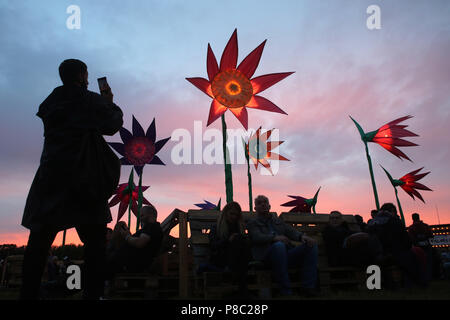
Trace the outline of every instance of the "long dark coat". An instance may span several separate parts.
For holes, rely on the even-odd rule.
[[[61,86],[54,89],[40,106],[37,115],[42,119],[44,126],[44,144],[40,164],[31,186],[26,203],[22,221],[22,225],[29,229],[51,226],[58,231],[82,224],[88,224],[107,223],[112,221],[111,214],[107,201],[111,190],[98,190],[97,196],[93,196],[93,192],[86,192],[80,188],[80,177],[94,177],[98,182],[98,164],[107,159],[117,181],[120,174],[120,165],[117,158],[107,146],[102,135],[113,135],[120,129],[123,123],[123,113],[119,107],[98,94],[77,86]],[[96,146],[101,152],[87,153],[81,151],[86,150],[86,141]],[[84,160],[84,166],[80,165],[80,157]],[[85,140],[88,132],[91,140]],[[91,184],[98,188],[98,184]]]

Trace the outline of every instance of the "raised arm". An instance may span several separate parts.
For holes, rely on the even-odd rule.
[[[120,130],[123,124],[123,113],[121,109],[115,104],[104,97],[91,91],[91,106],[94,111],[95,123],[99,130],[102,135],[113,135]]]

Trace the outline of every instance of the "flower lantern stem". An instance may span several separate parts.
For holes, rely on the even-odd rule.
[[[130,195],[130,199],[128,209],[128,228],[131,229],[131,210],[132,202],[132,198]]]
[[[134,171],[132,167],[129,178],[128,185],[129,200],[128,209],[128,229],[131,230],[131,211],[133,198],[134,184],[133,179],[134,181]]]
[[[250,168],[249,157],[247,149],[244,144],[245,155],[247,164],[247,171],[248,181],[249,199],[249,209],[250,213],[253,213],[253,208],[252,189],[252,178]]]
[[[403,212],[400,201],[399,202],[398,192],[396,187],[394,187],[397,203],[400,214],[401,219],[404,227],[406,227],[406,225]]]
[[[65,247],[66,233],[67,230],[65,229],[63,232],[62,247]]]
[[[366,155],[368,162],[371,179],[374,194],[375,202],[377,210],[381,209],[380,208],[377,190],[373,172],[373,170],[371,158],[369,154],[368,145],[366,141],[364,141],[366,153]]]
[[[142,206],[143,201],[142,182],[142,177],[143,173],[141,173],[141,175],[139,179],[138,196],[137,214],[136,231],[136,233],[139,229],[140,223],[140,214]]]
[[[227,134],[226,132],[227,128],[224,115],[223,113],[221,117],[222,122],[222,126],[223,146],[224,161],[225,169],[225,177],[226,195],[227,203],[232,202],[233,200],[233,190],[232,173],[229,153],[228,149],[226,145],[227,139]]]

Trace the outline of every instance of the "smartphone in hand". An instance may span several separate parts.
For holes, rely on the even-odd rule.
[[[113,95],[110,87],[107,81],[106,77],[102,77],[97,79],[100,91],[100,94],[104,97],[110,102],[112,103],[113,101]]]
[[[107,78],[106,77],[102,77],[97,79],[99,87],[100,92],[102,93],[106,92],[105,93],[110,90],[110,88],[107,82]]]

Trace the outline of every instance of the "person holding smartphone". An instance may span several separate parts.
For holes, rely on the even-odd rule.
[[[40,164],[31,186],[26,202],[22,223],[30,232],[23,263],[23,281],[20,294],[21,299],[38,299],[40,283],[48,252],[58,232],[74,227],[84,245],[85,262],[83,290],[85,299],[99,299],[103,293],[103,273],[105,260],[106,226],[112,219],[107,200],[117,186],[120,175],[120,162],[104,140],[103,135],[114,135],[123,125],[123,112],[113,101],[113,95],[110,89],[98,94],[88,90],[88,71],[85,63],[75,59],[69,59],[62,62],[58,69],[63,85],[55,88],[39,107],[37,115],[44,123],[44,143]]]

